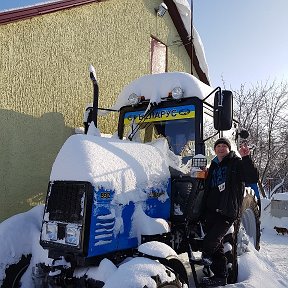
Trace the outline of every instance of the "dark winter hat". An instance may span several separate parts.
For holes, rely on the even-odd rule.
[[[218,139],[217,139],[215,143],[214,144],[214,150],[215,148],[218,144],[226,144],[228,147],[230,151],[231,149],[231,144],[229,140],[227,138],[223,137]]]

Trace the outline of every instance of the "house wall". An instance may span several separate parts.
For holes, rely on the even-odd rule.
[[[111,0],[80,6],[11,23],[0,25],[0,53],[1,57],[0,68],[0,153],[1,157],[0,168],[0,222],[14,214],[24,211],[44,201],[51,167],[59,149],[67,137],[74,133],[74,128],[82,126],[84,109],[87,103],[92,103],[92,85],[89,77],[88,68],[90,64],[94,65],[99,83],[101,107],[110,107],[124,85],[139,76],[150,73],[150,35],[154,36],[168,46],[168,71],[183,71],[190,72],[190,60],[183,46],[176,42],[180,39],[168,13],[162,18],[157,17],[154,10],[162,1],[132,0]],[[99,125],[102,133],[111,133],[116,130],[117,115],[112,116],[113,120],[101,119]]]

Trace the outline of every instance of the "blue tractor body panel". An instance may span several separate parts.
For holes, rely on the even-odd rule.
[[[138,242],[137,235],[132,233],[133,217],[135,207],[138,203],[131,202],[126,205],[111,203],[115,192],[102,189],[96,190],[94,187],[94,196],[91,217],[89,244],[88,253],[87,257],[93,257],[113,252],[138,247]],[[147,193],[147,199],[141,203],[141,204],[146,215],[152,218],[160,218],[168,220],[170,216],[171,198],[170,200],[171,190],[171,181],[170,178],[165,187],[165,192],[161,189],[155,189],[151,188]]]

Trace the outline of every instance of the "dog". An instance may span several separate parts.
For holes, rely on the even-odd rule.
[[[287,228],[274,226],[274,228],[279,236],[279,234],[285,235],[283,234],[288,234],[288,229]]]

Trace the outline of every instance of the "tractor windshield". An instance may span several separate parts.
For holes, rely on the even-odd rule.
[[[183,106],[160,108],[154,109],[150,115],[144,117],[144,111],[140,111],[126,112],[124,118],[124,134],[127,138],[131,135],[133,135],[132,141],[150,142],[160,137],[165,137],[169,144],[171,150],[176,154],[184,157],[189,156],[193,156],[195,153],[195,108],[193,104],[188,106]]]

